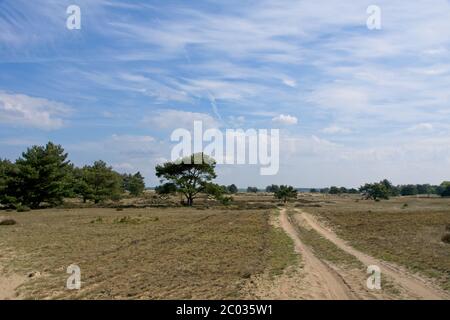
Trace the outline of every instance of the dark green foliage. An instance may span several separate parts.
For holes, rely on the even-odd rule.
[[[407,196],[416,195],[418,194],[417,186],[415,185],[409,184],[411,185],[407,185],[401,186],[400,190],[400,194],[403,196]]]
[[[16,221],[12,219],[0,219],[0,226],[13,225],[17,224],[16,223]]]
[[[448,181],[443,181],[440,185],[435,188],[437,194],[438,194],[442,197],[450,197],[450,182]]]
[[[209,195],[220,201],[224,204],[228,204],[231,202],[232,198],[225,195],[229,192],[228,191],[226,186],[222,186],[214,183],[209,182],[205,184],[205,187],[204,192]]]
[[[19,201],[17,197],[20,191],[19,188],[19,182],[18,178],[19,172],[17,166],[8,160],[0,160],[0,204],[4,205],[8,207],[13,207],[17,206]]]
[[[145,189],[145,185],[144,178],[139,171],[137,173],[133,175],[131,174],[124,174],[122,175],[123,183],[123,189],[130,192],[131,195],[136,196],[140,196],[143,192]]]
[[[443,235],[441,239],[442,241],[442,242],[450,244],[450,233],[447,233]]]
[[[236,194],[238,191],[238,189],[236,185],[234,184],[230,184],[232,185],[227,186],[227,191],[232,194]]]
[[[443,197],[450,197],[450,185],[445,185],[447,186],[442,186],[442,189],[440,195]]]
[[[27,212],[31,210],[28,206],[22,205],[18,205],[16,209],[18,213],[19,212]]]
[[[339,194],[341,193],[341,189],[335,186],[331,186],[328,193],[331,194]]]
[[[177,188],[175,184],[173,183],[165,183],[155,188],[155,192],[161,196],[167,196],[171,194],[173,194],[177,192]]]
[[[367,199],[372,199],[376,201],[378,201],[381,199],[389,199],[390,192],[386,186],[383,182],[381,182],[377,183],[365,184],[364,186],[360,187],[360,191],[366,198]]]
[[[256,193],[258,192],[258,188],[256,187],[252,187],[250,186],[247,188],[247,192],[250,193]]]
[[[44,202],[50,205],[56,205],[62,203],[63,198],[68,195],[70,183],[67,178],[71,169],[67,156],[62,147],[49,142],[46,146],[34,146],[26,150],[14,165],[8,161],[2,161],[0,172],[1,177],[0,187],[3,191],[0,200],[4,204],[8,206],[17,206],[21,204],[33,208],[37,208]]]
[[[348,193],[348,190],[344,187],[340,187],[339,189],[339,193],[342,194]]]
[[[95,204],[108,199],[115,200],[120,199],[120,196],[123,191],[122,186],[122,177],[104,162],[100,160],[95,162],[92,166],[86,166],[81,169],[81,181],[79,181],[80,193],[84,200],[93,200]]]
[[[204,192],[207,183],[216,178],[215,169],[216,162],[208,156],[202,153],[197,153],[174,162],[167,162],[161,165],[157,165],[155,169],[157,178],[161,178],[161,182],[168,182],[175,185],[177,192],[181,193],[185,196],[188,206],[192,206],[194,200],[200,192]]]
[[[62,147],[49,142],[44,146],[33,146],[27,149],[15,163],[0,159],[0,204],[10,208],[16,208],[21,211],[27,211],[23,208],[36,208],[44,204],[52,206],[62,204],[64,197],[82,196],[84,202],[91,200],[97,203],[106,199],[119,200],[123,190],[122,176],[102,161],[97,161],[93,165],[80,168],[74,167],[67,159],[67,155]],[[127,179],[126,183],[127,189],[133,195],[140,195],[145,188],[144,179],[139,172],[133,175],[126,175]]]
[[[381,181],[380,180],[380,184],[382,184],[387,192],[388,192],[388,196],[398,196],[400,193],[399,188],[395,187],[389,180],[385,179]]]
[[[272,185],[266,187],[266,192],[269,192],[274,193],[278,191],[279,190],[279,186],[277,185],[272,184]]]
[[[418,194],[432,194],[434,192],[433,187],[429,184],[419,184],[416,186]]]
[[[72,191],[75,196],[78,196],[82,198],[84,203],[88,200],[92,200],[93,198],[93,192],[92,188],[88,183],[88,167],[86,166],[82,168],[73,168],[72,173]]]
[[[284,204],[285,203],[290,199],[293,199],[297,197],[297,190],[293,187],[291,186],[281,185],[274,195],[277,199],[283,200]]]

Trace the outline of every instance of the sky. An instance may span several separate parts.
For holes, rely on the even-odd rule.
[[[169,160],[174,143],[169,138],[175,128],[191,128],[194,120],[202,120],[205,126],[222,130],[229,128],[280,129],[280,169],[275,176],[262,176],[257,165],[219,165],[217,182],[241,187],[286,184],[302,187],[321,187],[333,185],[352,187],[386,178],[396,184],[415,183],[438,183],[450,177],[450,2],[445,0],[389,1],[381,0],[265,1],[211,1],[17,0],[0,0],[0,158],[17,159],[27,147],[52,141],[63,146],[74,164],[83,166],[101,158],[120,172],[142,172],[149,187],[160,184],[154,173],[154,165]],[[81,30],[68,30],[66,8],[75,4],[81,9]],[[370,30],[366,24],[370,4],[381,8],[381,29]]]

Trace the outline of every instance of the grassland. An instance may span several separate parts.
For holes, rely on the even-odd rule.
[[[289,238],[282,232],[271,227],[269,221],[270,212],[258,210],[200,210],[184,208],[159,209],[125,209],[121,211],[97,208],[93,209],[62,209],[40,210],[22,213],[7,213],[8,217],[15,219],[19,224],[2,228],[0,234],[0,264],[5,268],[4,272],[32,276],[18,289],[22,297],[36,299],[46,298],[135,299],[230,299],[241,297],[240,290],[251,276],[264,273],[279,274],[287,266],[296,261]],[[66,268],[72,264],[80,265],[82,275],[82,289],[70,291],[64,288],[67,280]]]
[[[450,225],[450,200],[441,198],[415,197],[400,197],[385,201],[376,202],[367,200],[361,200],[357,197],[343,196],[327,196],[317,195],[304,198],[319,203],[319,206],[311,206],[304,209],[315,214],[323,221],[330,225],[338,235],[360,250],[380,259],[397,263],[413,271],[432,278],[444,289],[450,290],[450,245],[442,242],[441,238],[445,231],[446,225]]]
[[[1,211],[0,215],[17,221],[16,225],[0,226],[0,271],[4,275],[19,275],[26,279],[18,289],[21,297],[36,299],[46,298],[107,299],[236,299],[249,296],[251,281],[261,275],[279,276],[299,261],[299,256],[294,253],[292,241],[281,228],[273,226],[277,211],[272,208],[282,205],[269,194],[235,194],[233,204],[227,207],[204,198],[198,200],[195,208],[176,207],[179,198],[164,200],[156,199],[152,193],[141,199],[125,199],[121,202],[109,204],[113,208],[82,208],[83,204],[68,202],[69,208],[35,210],[28,212],[9,212]],[[379,202],[362,200],[357,196],[336,196],[316,194],[301,194],[292,206],[315,215],[354,247],[379,259],[394,262],[422,275],[432,278],[440,287],[450,290],[450,245],[442,242],[441,238],[450,222],[450,199],[401,197]],[[364,271],[359,262],[314,231],[298,224],[297,229],[302,241],[310,247],[319,258],[350,272],[354,269]],[[65,289],[67,277],[66,268],[73,263],[79,265],[82,273],[82,288],[78,292]],[[303,271],[299,266],[299,277]]]

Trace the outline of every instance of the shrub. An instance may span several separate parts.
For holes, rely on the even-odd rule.
[[[17,212],[27,212],[31,210],[28,206],[22,205],[17,207]]]
[[[450,233],[447,233],[443,235],[441,239],[442,241],[442,242],[450,244]]]
[[[136,218],[133,218],[129,216],[125,216],[123,217],[114,219],[113,223],[118,224],[139,224],[141,222],[140,219]]]
[[[100,217],[97,217],[97,218],[89,222],[92,224],[95,223],[102,223],[103,221],[104,220]]]
[[[15,225],[16,223],[16,221],[12,219],[1,219],[0,217],[0,225]]]

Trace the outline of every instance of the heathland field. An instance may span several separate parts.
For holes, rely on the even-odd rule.
[[[168,199],[165,207],[155,206],[143,199],[125,199],[114,208],[85,208],[77,207],[34,210],[26,212],[1,212],[2,217],[14,219],[18,224],[0,227],[0,289],[2,298],[56,299],[61,298],[102,299],[210,299],[260,298],[289,299],[392,299],[448,298],[450,291],[450,245],[440,240],[450,222],[449,199],[400,197],[385,201],[361,200],[359,196],[337,196],[317,194],[300,194],[296,200],[284,205],[275,200],[271,194],[242,194],[236,195],[232,205],[207,205],[200,200],[197,208],[176,207]],[[382,272],[382,290],[373,290],[366,288],[366,262],[379,262]],[[82,283],[80,291],[66,289],[67,267],[73,264],[80,266]],[[384,266],[394,266],[384,273]]]
[[[270,227],[268,211],[238,210],[200,210],[183,208],[157,209],[123,209],[63,209],[41,210],[24,213],[11,213],[7,215],[17,221],[16,225],[1,228],[0,233],[1,263],[4,267],[4,274],[19,275],[24,278],[18,292],[25,298],[81,298],[110,299],[114,298],[161,299],[239,298],[241,289],[250,276],[265,272],[277,274],[296,259],[288,236]],[[81,267],[82,281],[81,291],[70,291],[65,288],[67,278],[66,269],[71,263]]]

